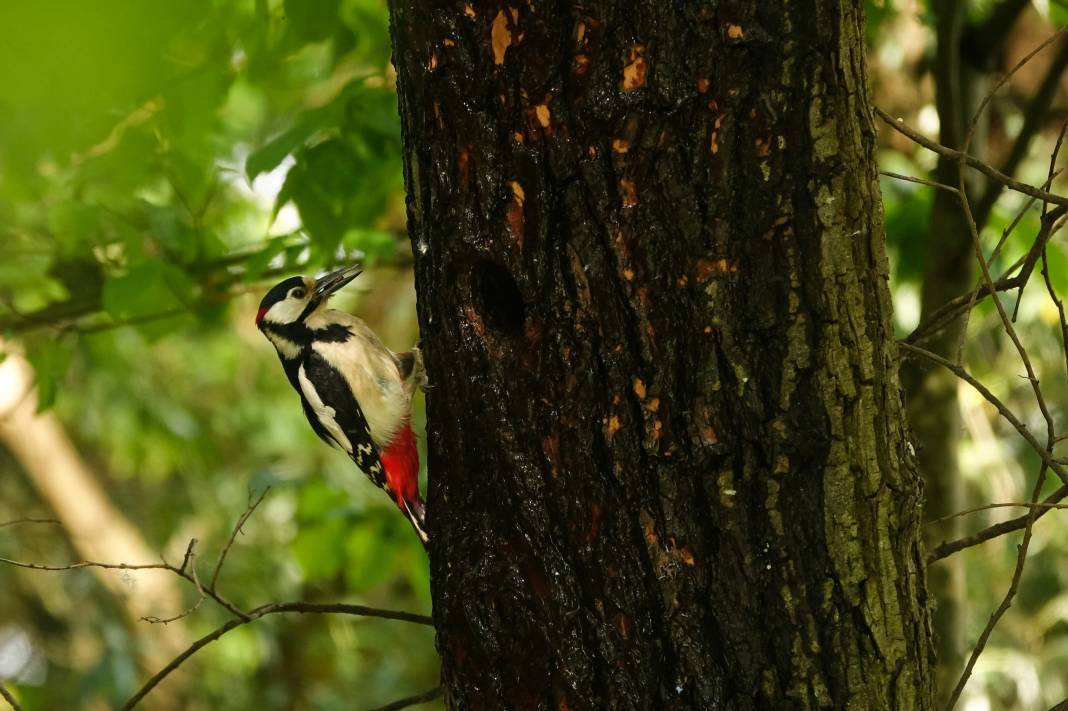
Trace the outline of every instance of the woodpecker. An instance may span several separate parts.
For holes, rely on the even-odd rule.
[[[280,282],[267,292],[260,304],[255,320],[258,328],[274,346],[289,381],[299,395],[306,416],[316,434],[328,444],[341,448],[376,485],[386,490],[409,521],[425,546],[429,541],[425,529],[425,507],[418,488],[419,463],[415,437],[410,426],[411,399],[415,389],[427,383],[419,347],[399,354],[387,348],[365,322],[351,314],[327,308],[328,298],[362,273],[356,265],[335,271],[319,278],[293,277]]]

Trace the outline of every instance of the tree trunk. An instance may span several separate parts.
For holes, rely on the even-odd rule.
[[[918,450],[916,457],[925,481],[924,520],[941,522],[923,528],[929,544],[960,538],[960,519],[943,519],[962,509],[963,489],[957,457],[957,447],[960,442],[960,406],[957,396],[957,378],[946,369],[910,364],[902,374],[909,406],[909,419]],[[957,195],[936,189],[927,231],[920,322],[949,301],[972,287],[972,237]],[[976,72],[961,61],[961,36],[969,6],[955,0],[941,0],[931,5],[937,19],[938,41],[935,75],[940,125],[940,142],[959,149],[975,111]],[[937,695],[941,707],[950,697],[964,663],[963,595],[964,571],[959,557],[948,558],[930,570],[929,591],[933,602],[932,627],[938,652]],[[961,317],[922,345],[950,360],[956,360],[964,323]],[[958,164],[940,157],[935,178],[950,186],[958,185]]]
[[[431,559],[436,624],[448,702],[452,708],[651,709],[851,708],[922,709],[930,706],[932,656],[919,532],[920,486],[910,453],[898,383],[859,7],[825,0],[772,3],[558,2],[495,3],[392,0],[391,9],[420,320],[431,385],[428,393]]]
[[[929,546],[961,537],[960,518],[946,518],[966,508],[957,453],[961,432],[957,377],[944,369],[912,363],[903,372],[909,419],[918,450],[918,464],[925,482],[924,521],[939,521],[923,528]],[[941,143],[952,148],[961,148],[977,105],[982,73],[963,60],[962,48],[968,4],[960,0],[939,0],[931,5],[936,20],[937,52],[934,74]],[[925,244],[920,323],[947,302],[974,287],[973,265],[974,257],[970,228],[957,195],[935,189]],[[964,623],[965,612],[964,569],[959,555],[941,561],[930,570],[928,590],[933,602],[932,625],[939,663],[936,678],[938,705],[947,703],[965,662]],[[941,331],[922,343],[924,348],[955,361],[965,325],[965,318],[957,318]],[[956,187],[959,177],[957,162],[940,157],[935,177],[939,181]],[[977,136],[968,152],[982,156],[983,141]]]

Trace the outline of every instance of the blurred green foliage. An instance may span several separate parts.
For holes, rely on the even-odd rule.
[[[222,548],[251,491],[273,489],[240,536],[219,583],[222,591],[243,607],[279,600],[347,601],[426,612],[431,604],[425,553],[386,498],[311,433],[269,346],[250,323],[258,296],[283,274],[317,271],[358,257],[371,267],[340,303],[367,318],[393,348],[406,348],[417,336],[404,226],[399,136],[384,0],[175,0],[155,2],[54,0],[46,3],[0,3],[0,336],[24,351],[35,369],[40,407],[53,408],[115,503],[154,548],[176,562],[194,535],[208,561]],[[430,629],[350,617],[276,616],[238,629],[198,653],[174,687],[179,705],[189,709],[347,709],[373,706],[436,685],[437,663]],[[155,669],[145,668],[147,634],[125,622],[120,603],[91,572],[44,573],[0,567],[0,672],[27,709],[80,709],[120,703]],[[996,632],[967,692],[977,708],[1042,710],[1068,695],[1068,525],[1053,513],[1037,525],[1031,561],[1016,604]],[[868,1],[867,29],[876,101],[913,123],[934,108],[927,73],[933,38],[926,2]],[[1024,499],[1034,482],[1038,459],[988,408],[965,390],[962,453],[971,504]],[[914,327],[932,194],[928,187],[882,179],[899,332]],[[965,354],[968,367],[1041,430],[1027,386],[988,301],[972,315]],[[1058,416],[1068,394],[1055,311],[1034,283],[1024,295],[1018,325]],[[974,639],[1008,584],[1019,535],[967,550],[969,638]],[[75,560],[80,554],[54,526],[0,528],[0,556],[50,562]],[[0,448],[0,521],[51,513],[19,463]],[[879,156],[884,169],[924,177],[934,165],[929,153],[885,139]],[[993,265],[998,272],[1026,251],[1038,225],[1032,206]],[[1026,202],[1007,193],[996,206],[983,240],[993,245]],[[191,638],[207,633],[227,617],[207,602],[182,622]],[[1054,136],[1044,132],[1020,174],[1040,184]],[[1068,254],[1059,238],[1049,247],[1050,274],[1058,290],[1068,290]],[[995,509],[966,519],[970,531],[1018,513]],[[997,102],[1003,125],[1019,125],[1019,105]],[[1044,20],[1063,25],[1065,4],[1051,2]],[[994,2],[971,3],[971,17],[984,17]],[[196,600],[191,586],[182,587],[187,604]]]
[[[411,274],[406,262],[399,132],[385,5],[379,0],[195,0],[152,2],[58,0],[46,3],[0,3],[0,337],[25,352],[35,369],[41,409],[53,408],[115,503],[155,550],[177,563],[190,537],[199,537],[204,577],[252,492],[273,489],[239,537],[220,580],[220,590],[242,608],[280,600],[346,601],[421,612],[431,609],[426,555],[402,517],[344,456],[315,439],[269,345],[251,324],[258,297],[284,274],[314,272],[359,259],[368,271],[337,301],[365,318],[398,351],[417,339]],[[379,705],[438,684],[432,630],[402,623],[341,616],[274,616],[234,631],[196,655],[166,697],[184,709],[352,709]],[[27,709],[80,709],[120,704],[148,677],[144,644],[158,628],[134,629],[92,572],[43,573],[2,567],[0,571],[0,673]],[[56,526],[0,528],[0,556],[61,563],[81,557]],[[0,450],[0,521],[51,513],[19,463]],[[190,640],[220,625],[228,616],[209,601],[181,622]],[[178,581],[187,605],[196,600],[194,587]],[[423,429],[422,403],[417,403],[415,430]]]

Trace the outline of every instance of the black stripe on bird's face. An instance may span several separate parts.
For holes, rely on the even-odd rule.
[[[300,322],[305,317],[305,313],[313,298],[314,282],[304,277],[292,277],[279,283],[270,289],[261,301],[256,318],[257,326],[262,329],[270,325],[281,326]]]

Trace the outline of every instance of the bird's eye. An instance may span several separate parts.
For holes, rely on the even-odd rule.
[[[306,295],[306,290],[301,287],[297,287],[290,292],[291,296],[298,299],[303,299]]]

